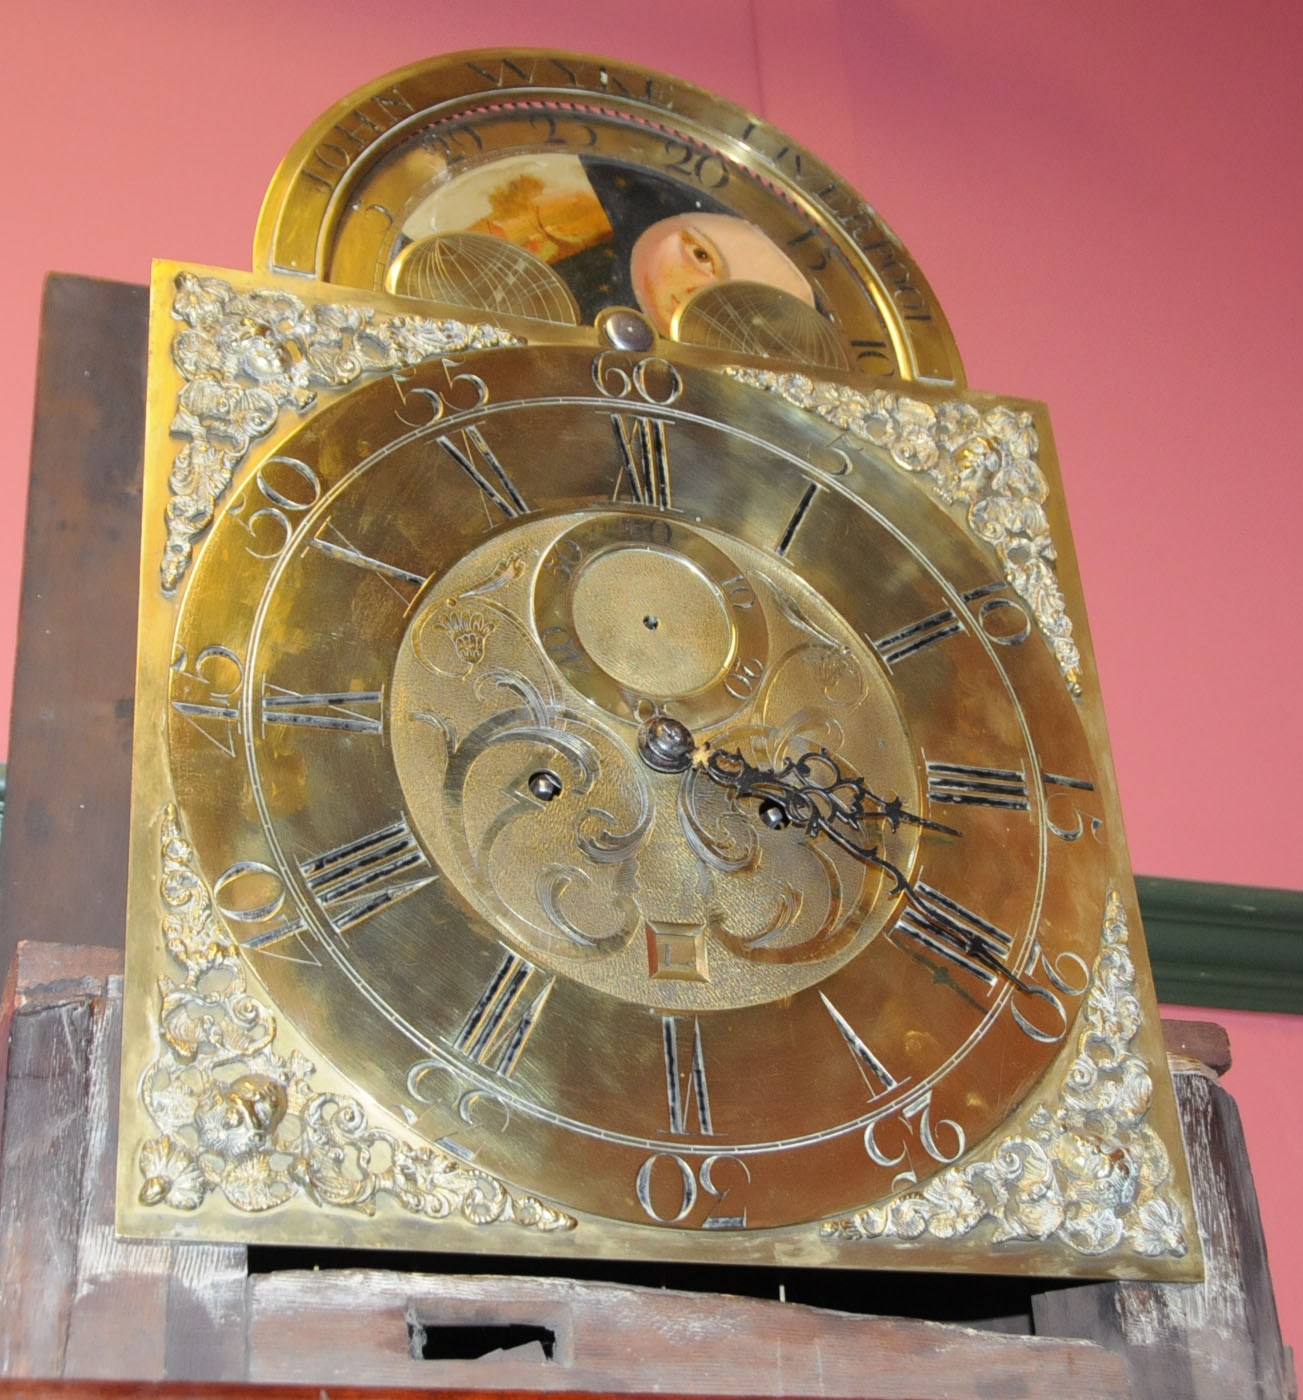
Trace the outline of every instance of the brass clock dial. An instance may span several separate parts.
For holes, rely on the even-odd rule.
[[[204,883],[247,968],[298,1038],[432,1150],[580,1222],[559,1250],[713,1259],[866,1262],[828,1225],[936,1178],[1002,1129],[1073,1047],[1124,856],[1090,726],[1036,615],[963,521],[891,458],[817,416],[684,360],[575,345],[464,354],[356,388],[249,464],[201,547],[176,608],[164,707],[167,777]],[[671,720],[683,729],[687,762],[664,771],[647,744]]]
[[[944,315],[919,268],[872,208],[812,154],[747,111],[675,78],[603,59],[561,52],[496,50],[440,57],[391,74],[349,95],[311,126],[290,151],[268,189],[255,240],[254,268],[563,323],[592,322],[606,306],[638,305],[663,335],[753,353],[787,355],[876,375],[963,384],[962,365]],[[739,283],[752,289],[741,298],[728,292]]]

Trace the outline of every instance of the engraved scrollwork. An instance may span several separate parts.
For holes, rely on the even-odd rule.
[[[1035,458],[1040,445],[1031,414],[999,404],[980,411],[971,404],[955,401],[932,405],[889,390],[863,391],[797,374],[733,367],[727,372],[741,382],[772,392],[822,417],[861,440],[885,451],[899,468],[922,476],[941,503],[965,506],[970,532],[995,550],[1007,582],[1030,607],[1073,695],[1081,692],[1080,656],[1055,569],[1057,555],[1044,506],[1050,488]]]
[[[513,1194],[499,1181],[434,1147],[413,1144],[369,1122],[365,1109],[352,1097],[317,1086],[315,1066],[297,1050],[283,1056],[275,1050],[276,1024],[272,1014],[248,991],[238,950],[215,911],[211,893],[194,866],[193,852],[172,805],[163,814],[161,831],[162,897],[168,908],[161,927],[168,952],[184,972],[183,980],[159,978],[158,1054],[142,1075],[139,1098],[159,1132],[139,1147],[142,1204],[193,1212],[215,1193],[242,1213],[271,1211],[301,1197],[323,1208],[346,1209],[372,1215],[386,1202],[432,1221],[458,1217],[475,1225],[506,1224],[548,1232],[575,1228],[576,1220],[532,1197]]]
[[[362,304],[312,305],[286,291],[262,287],[240,292],[226,280],[182,271],[176,277],[171,316],[182,325],[172,342],[172,359],[183,380],[171,426],[172,436],[184,439],[169,476],[170,499],[166,511],[168,535],[160,570],[162,592],[171,596],[187,571],[196,537],[211,523],[215,509],[251,444],[270,433],[284,410],[303,414],[316,403],[320,390],[343,388],[366,375],[409,368],[451,352],[521,343],[519,338],[491,325],[383,313]]]
[[[1171,1162],[1164,1144],[1147,1122],[1153,1084],[1145,1062],[1130,1049],[1141,1022],[1125,910],[1117,893],[1111,890],[1105,911],[1102,947],[1093,968],[1072,1060],[1057,1090],[1031,1104],[1013,1133],[1003,1136],[974,1160],[947,1168],[917,1189],[820,1227],[824,1236],[850,1241],[960,1238],[987,1224],[992,1242],[1058,1240],[1081,1255],[1092,1256],[1123,1248],[1144,1256],[1183,1256],[1187,1249],[1185,1220],[1173,1194]]]
[[[642,926],[633,892],[636,856],[652,832],[656,809],[646,775],[606,727],[561,705],[520,673],[495,672],[484,675],[475,691],[482,705],[501,705],[448,751],[441,800],[455,863],[499,914],[510,912],[522,938],[565,956],[609,955],[625,947]],[[549,861],[530,873],[532,854],[541,849],[567,853],[575,858]],[[532,776],[548,780],[543,798],[530,786]]]

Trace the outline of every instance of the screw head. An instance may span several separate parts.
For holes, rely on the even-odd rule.
[[[655,771],[670,773],[686,771],[691,765],[696,745],[691,731],[680,721],[664,715],[656,715],[644,725],[638,735],[638,748],[643,761]]]
[[[651,348],[656,335],[646,319],[637,312],[629,308],[617,308],[606,313],[599,323],[601,335],[615,348],[630,351],[645,351]]]
[[[543,803],[549,803],[562,793],[563,786],[558,776],[549,770],[541,770],[531,775],[527,782],[528,789],[532,796]]]

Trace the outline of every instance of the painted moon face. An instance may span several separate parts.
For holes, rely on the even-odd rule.
[[[791,261],[759,228],[735,216],[712,213],[690,213],[663,219],[649,226],[638,238],[631,253],[630,272],[639,306],[662,334],[669,335],[675,312],[694,294],[709,284],[740,279],[767,284],[794,296],[813,308],[814,300],[809,284]]]

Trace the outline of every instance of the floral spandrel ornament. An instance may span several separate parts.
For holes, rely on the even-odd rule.
[[[313,407],[321,391],[345,388],[366,375],[408,368],[446,354],[520,343],[519,338],[494,326],[418,316],[389,315],[362,304],[336,303],[313,305],[286,291],[264,287],[241,292],[225,279],[181,271],[176,278],[171,316],[181,324],[172,341],[172,362],[183,379],[170,429],[173,436],[184,440],[172,463],[166,512],[168,532],[160,573],[162,592],[172,595],[188,568],[196,538],[211,523],[215,509],[252,444],[271,432],[285,410],[301,415]]]
[[[735,368],[728,372],[739,381],[772,392],[836,425],[842,430],[883,451],[899,469],[922,476],[940,503],[963,505],[970,533],[994,550],[1006,581],[1029,607],[1054,654],[1071,693],[1081,693],[1080,656],[1055,570],[1057,556],[1044,506],[1049,494],[1049,485],[1035,458],[1040,445],[1031,414],[999,404],[982,411],[959,400],[932,405],[895,391],[876,390],[866,393],[848,386],[775,371]]]
[[[432,1221],[459,1218],[479,1227],[500,1224],[547,1232],[573,1230],[575,1219],[532,1197],[513,1194],[503,1183],[435,1147],[411,1145],[396,1134],[371,1125],[357,1099],[317,1087],[315,1066],[299,1052],[277,1054],[275,1020],[247,986],[238,950],[213,909],[211,893],[193,866],[193,852],[172,806],[163,813],[161,833],[163,936],[168,952],[185,974],[182,980],[159,978],[158,1053],[141,1078],[140,1097],[158,1133],[139,1148],[142,1204],[195,1212],[215,1193],[242,1213],[271,1211],[301,1196],[320,1208],[353,1210],[372,1216],[384,1201]]]
[[[1183,1257],[1188,1249],[1182,1212],[1171,1195],[1172,1169],[1167,1150],[1147,1120],[1153,1087],[1149,1069],[1130,1047],[1142,1024],[1124,907],[1114,891],[1105,911],[1102,944],[1079,1021],[1075,1050],[1061,1084],[1037,1102],[1015,1133],[1002,1135],[967,1164],[945,1169],[917,1188],[897,1195],[888,1202],[824,1224],[823,1233],[851,1241],[957,1239],[984,1229],[993,1244],[1056,1239],[1080,1255],[1095,1256],[1123,1249],[1148,1257]]]

